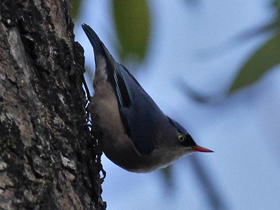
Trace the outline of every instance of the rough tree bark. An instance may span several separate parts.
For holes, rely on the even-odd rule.
[[[83,81],[83,74],[84,60],[82,47],[74,41],[73,23],[70,17],[70,11],[69,0],[0,0],[0,7],[0,209],[105,209],[107,204],[101,200],[101,187],[102,179],[99,174],[101,167],[97,143],[93,138],[88,128],[85,107],[87,102],[82,85]]]

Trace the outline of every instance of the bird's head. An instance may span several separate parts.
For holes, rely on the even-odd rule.
[[[172,138],[176,139],[177,143],[181,146],[185,147],[192,152],[213,152],[212,150],[199,146],[196,143],[191,136],[186,130],[186,129],[177,122],[174,120],[168,117],[169,119],[169,121],[173,127],[175,131],[173,135],[175,136]]]

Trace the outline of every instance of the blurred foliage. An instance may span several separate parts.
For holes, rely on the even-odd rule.
[[[196,6],[201,3],[201,0],[182,0],[187,4],[188,8],[190,6]]]
[[[206,201],[208,201],[209,205],[209,209],[213,209],[218,210],[218,209],[223,210],[227,210],[231,209],[231,208],[226,198],[226,195],[223,194],[224,190],[220,187],[218,188],[216,183],[218,183],[219,182],[213,180],[218,178],[217,177],[213,177],[210,169],[209,164],[207,164],[199,159],[201,158],[194,156],[190,156],[192,157],[189,157],[191,161],[190,162],[192,166],[196,175],[195,177],[198,179],[201,185],[202,191],[204,192],[205,200]]]
[[[279,33],[274,36],[268,41],[258,50],[254,53],[244,65],[239,72],[237,76],[230,89],[230,93],[231,93],[245,86],[253,83],[261,78],[261,76],[273,67],[280,63],[280,33]]]
[[[280,0],[274,0],[273,2],[273,6],[277,11],[278,17],[277,18],[279,22],[280,20]]]
[[[121,45],[121,48],[118,50],[120,58],[124,61],[128,58],[136,58],[142,61],[145,57],[148,45],[148,41],[150,36],[151,20],[149,7],[147,1],[143,0],[135,0],[133,1],[112,1],[114,19],[116,28],[117,35]]]
[[[218,97],[220,96],[220,94],[210,95],[201,93],[191,87],[185,80],[181,78],[182,79],[177,80],[175,84],[178,88],[178,90],[182,91],[182,93],[187,97],[185,98],[190,98],[198,103],[203,104],[209,104],[209,103],[213,104],[217,104],[222,102],[222,97]]]
[[[71,3],[72,6],[71,15],[72,18],[75,19],[77,18],[81,7],[82,1],[83,0],[72,0]]]
[[[160,175],[163,175],[164,184],[165,184],[167,189],[169,190],[174,188],[174,183],[175,185],[174,180],[175,182],[173,173],[174,169],[173,171],[173,165],[169,165],[168,167],[164,168],[163,168],[160,170],[158,171],[162,174]]]
[[[247,61],[240,70],[237,76],[232,84],[228,93],[232,93],[239,89],[251,84],[257,81],[268,71],[272,68],[279,64],[280,64],[280,31],[279,33],[280,25],[280,0],[273,0],[272,5],[276,13],[275,19],[271,23],[266,26],[256,30],[252,33],[249,33],[248,37],[252,37],[252,34],[255,36],[264,32],[270,31],[274,31],[274,36],[269,40],[265,43],[255,52],[253,54]]]

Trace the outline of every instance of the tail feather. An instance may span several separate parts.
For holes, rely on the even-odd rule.
[[[103,43],[98,36],[91,27],[86,24],[83,24],[82,27],[86,34],[93,47],[95,55],[95,57],[99,55],[103,56],[103,58],[105,53],[104,50],[104,45]]]
[[[114,88],[116,85],[114,80],[114,76],[116,67],[117,64],[112,56],[108,50],[95,32],[91,27],[86,24],[83,24],[82,27],[86,34],[94,50],[95,58],[95,62],[97,66],[101,57],[105,58],[106,64],[106,69],[109,81],[112,85]]]

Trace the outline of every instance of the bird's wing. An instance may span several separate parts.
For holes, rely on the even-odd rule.
[[[159,129],[160,129],[160,121],[164,120],[165,116],[151,98],[140,85],[137,81],[124,66],[116,62],[110,53],[94,31],[87,24],[83,24],[83,28],[91,43],[94,49],[95,59],[100,55],[105,58],[106,62],[108,81],[112,86],[115,92],[123,125],[128,135],[132,140],[136,148],[140,154],[150,154],[154,150]]]
[[[160,133],[161,126],[161,122],[165,120],[165,116],[158,107],[149,95],[145,91],[140,85],[137,81],[129,72],[124,66],[120,65],[118,69],[121,73],[124,82],[128,91],[131,103],[129,107],[120,107],[120,111],[123,121],[126,122],[129,131],[128,131],[134,144],[138,151],[142,154],[147,154],[151,153],[154,149],[157,143],[158,138]]]

